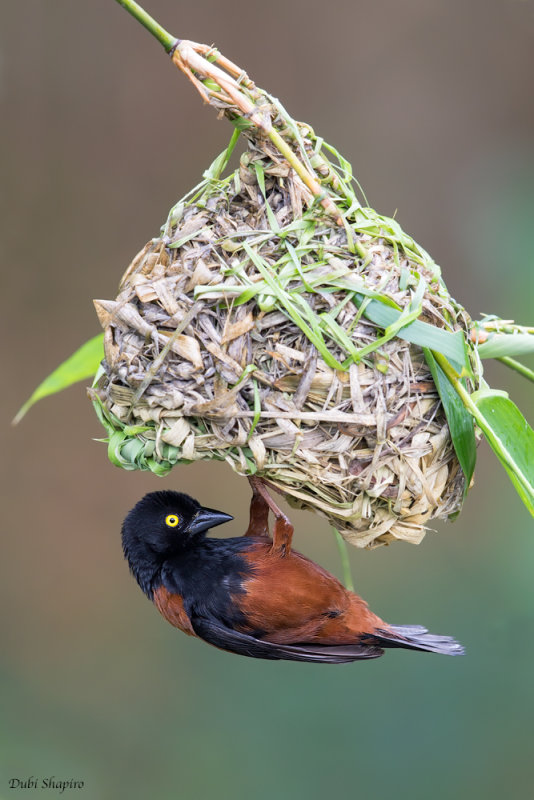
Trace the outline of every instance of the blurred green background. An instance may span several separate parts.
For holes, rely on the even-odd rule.
[[[121,273],[146,240],[157,234],[170,206],[195,183],[229,138],[229,125],[217,121],[155,43],[113,0],[3,0],[0,36],[0,214],[3,299],[2,480],[0,796],[35,797],[41,793],[8,790],[8,778],[33,776],[83,779],[86,788],[61,797],[266,800],[272,797],[313,800],[334,794],[362,798],[523,798],[531,795],[533,779],[534,539],[531,521],[487,446],[480,445],[476,482],[458,522],[435,524],[420,547],[399,544],[372,552],[350,551],[357,590],[390,622],[426,624],[432,631],[453,634],[466,645],[467,657],[459,659],[392,651],[376,662],[329,666],[255,661],[228,655],[174,631],[141,594],[122,559],[119,534],[122,516],[145,491],[165,487],[182,489],[237,517],[232,532],[241,533],[247,517],[248,485],[222,464],[179,467],[167,478],[122,472],[107,462],[105,445],[94,442],[102,433],[81,385],[36,407],[16,430],[8,422],[37,383],[82,342],[99,331],[91,298],[113,298]],[[532,325],[534,182],[534,2],[530,0],[359,0],[182,3],[171,0],[145,0],[148,8],[175,35],[215,44],[350,159],[373,207],[396,218],[442,265],[449,289],[476,316],[489,311]],[[298,548],[339,574],[336,546],[322,519],[294,512]],[[508,387],[531,421],[527,383],[496,363],[486,369],[492,385]]]

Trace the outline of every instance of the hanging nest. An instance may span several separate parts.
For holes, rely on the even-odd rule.
[[[221,177],[238,135],[205,175],[204,181],[172,209],[159,237],[152,239],[128,266],[115,301],[94,301],[105,335],[105,359],[91,394],[100,418],[108,430],[110,460],[126,469],[148,469],[163,476],[175,465],[211,459],[226,461],[238,475],[260,475],[282,492],[293,506],[316,510],[357,547],[370,547],[400,539],[418,544],[430,519],[451,516],[460,510],[466,487],[438,393],[421,344],[444,353],[467,366],[468,387],[476,387],[481,365],[466,335],[472,324],[466,312],[449,295],[430,256],[391,220],[360,204],[352,187],[349,164],[306,125],[294,122],[277,102],[242,78],[262,116],[321,184],[319,197],[262,127],[252,123],[234,99],[221,102],[221,89],[211,99],[247,137],[248,149],[234,173]]]

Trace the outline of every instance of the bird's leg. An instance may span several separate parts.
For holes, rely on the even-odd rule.
[[[294,529],[289,519],[281,510],[274,501],[267,490],[265,481],[256,477],[250,477],[249,480],[253,490],[253,496],[251,504],[251,522],[247,531],[248,536],[252,523],[252,518],[253,508],[261,509],[259,518],[263,522],[268,533],[267,521],[268,509],[272,511],[275,517],[275,522],[273,530],[273,542],[272,551],[283,556],[290,552],[293,533]]]
[[[244,535],[247,536],[257,536],[270,538],[269,533],[268,521],[269,507],[263,495],[258,488],[259,479],[254,477],[248,478],[252,491],[252,496],[250,506],[250,514],[248,527]]]

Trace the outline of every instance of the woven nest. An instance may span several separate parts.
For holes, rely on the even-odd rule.
[[[186,200],[173,209],[162,237],[150,241],[127,269],[116,301],[94,301],[105,331],[105,362],[94,394],[101,417],[110,431],[110,457],[123,468],[167,473],[175,464],[214,459],[226,461],[240,475],[259,474],[278,488],[298,507],[311,508],[326,517],[350,542],[363,547],[400,539],[419,543],[428,519],[452,515],[460,508],[465,487],[463,475],[455,455],[441,403],[421,348],[395,336],[382,343],[383,329],[362,315],[362,306],[376,291],[404,309],[412,304],[414,286],[423,286],[421,320],[449,330],[469,330],[470,318],[445,292],[435,269],[428,266],[413,242],[371,210],[362,210],[351,231],[368,254],[365,260],[348,249],[347,232],[315,206],[306,210],[306,192],[298,194],[272,155],[253,145],[235,176],[224,182],[208,181],[195,199]],[[267,204],[284,236],[274,234],[267,213]],[[328,364],[318,349],[320,342],[327,344]],[[264,177],[263,191],[258,182],[258,164]]]
[[[212,98],[247,136],[248,148],[234,174],[221,178],[231,147],[206,172],[204,181],[172,209],[159,237],[151,240],[127,268],[115,301],[94,301],[105,332],[105,360],[91,394],[98,414],[109,433],[109,457],[124,469],[148,469],[163,476],[175,465],[200,460],[225,460],[238,475],[261,475],[284,494],[292,505],[321,513],[349,542],[365,548],[399,539],[419,543],[429,519],[450,516],[460,509],[466,485],[452,443],[444,412],[421,346],[421,324],[429,334],[429,348],[456,331],[463,342],[471,322],[464,309],[451,299],[430,256],[402,231],[396,222],[360,205],[350,183],[350,166],[308,126],[292,121],[277,102],[246,81],[251,95],[271,125],[319,178],[325,193],[317,197],[264,132],[239,115],[241,109]],[[474,351],[466,342],[474,374],[480,369]]]

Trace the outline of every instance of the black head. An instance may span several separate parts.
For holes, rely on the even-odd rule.
[[[193,542],[204,537],[207,530],[211,528],[233,519],[229,514],[203,507],[193,498],[185,494],[173,491],[157,491],[145,495],[126,516],[122,526],[122,543],[124,553],[133,574],[144,592],[151,597],[154,582],[165,560],[191,546]]]

